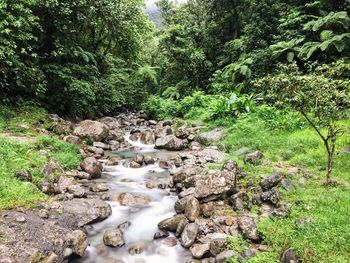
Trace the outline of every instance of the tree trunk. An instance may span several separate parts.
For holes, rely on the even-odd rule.
[[[328,166],[327,173],[326,182],[327,186],[329,184],[331,179],[330,179],[332,174],[332,170],[333,156],[333,151],[329,151],[331,152],[328,152]]]

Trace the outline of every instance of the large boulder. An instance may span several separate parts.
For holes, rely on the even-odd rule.
[[[225,165],[223,170],[221,172],[213,171],[209,171],[208,173],[197,176],[195,184],[195,198],[201,199],[209,197],[213,198],[227,192],[231,191],[235,186],[236,177],[238,176],[239,170],[237,163],[230,161],[230,165]]]
[[[182,214],[178,215],[176,215],[170,218],[165,219],[160,222],[159,221],[158,228],[161,230],[172,231],[176,231],[178,226],[181,221],[182,220],[187,218]]]
[[[109,136],[109,131],[108,126],[100,122],[96,121],[89,120],[85,120],[81,122],[80,122],[76,128],[74,130],[74,135],[78,136],[82,138],[88,138],[92,141],[96,141],[97,142],[102,141],[107,138],[108,134]]]
[[[204,133],[199,134],[196,139],[199,143],[204,144],[209,144],[207,143],[222,141],[223,139],[223,133],[224,129],[223,127],[219,127],[215,129]]]
[[[87,237],[85,233],[83,231],[79,230],[74,230],[76,231],[73,231],[67,235],[67,241],[68,245],[74,254],[80,256],[81,258],[84,254],[88,244],[87,241]]]
[[[194,244],[190,249],[190,251],[193,257],[196,258],[200,259],[201,258],[207,253],[208,253],[210,248],[210,244],[209,243],[205,243],[203,244]]]
[[[193,198],[189,198],[186,203],[184,213],[186,217],[190,222],[194,222],[199,216],[200,212],[200,204],[198,200],[196,198],[192,197]]]
[[[153,145],[155,142],[153,132],[149,130],[145,130],[147,131],[142,131],[140,137],[140,142],[147,145]]]
[[[180,139],[173,135],[167,135],[167,136],[160,138],[157,139],[155,144],[155,148],[160,149],[164,149],[172,151],[175,151],[183,149],[185,146],[185,145],[184,141]]]
[[[97,178],[101,176],[103,168],[102,164],[95,158],[93,157],[87,157],[82,161],[81,166],[82,169],[89,174],[94,178]]]
[[[151,201],[150,197],[145,194],[139,193],[123,193],[118,196],[118,200],[122,206],[129,206],[148,205]]]

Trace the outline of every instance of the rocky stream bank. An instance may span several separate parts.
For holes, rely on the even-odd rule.
[[[221,128],[202,133],[200,125],[179,124],[174,121],[151,121],[141,112],[127,112],[114,117],[105,117],[95,121],[85,120],[75,124],[52,115],[55,125],[52,132],[62,136],[65,141],[78,145],[84,159],[76,170],[65,171],[53,160],[41,170],[46,179],[38,187],[52,198],[47,202],[42,202],[32,209],[17,209],[0,212],[0,262],[44,262],[48,263],[63,262],[95,262],[99,263],[136,262],[222,262],[233,258],[241,262],[269,249],[257,228],[257,222],[264,217],[287,217],[291,206],[280,201],[279,187],[290,189],[295,185],[278,172],[261,178],[259,184],[238,184],[246,175],[243,169],[225,153],[210,144],[222,140],[224,135]],[[242,235],[249,248],[241,253],[228,248],[228,237]],[[263,161],[263,152],[251,152],[241,149],[245,162]],[[281,262],[299,262],[293,250],[289,247],[281,257]],[[30,173],[20,170],[16,176],[22,180],[30,180]],[[258,212],[251,211],[253,205],[260,207]],[[50,176],[58,173],[53,181]]]

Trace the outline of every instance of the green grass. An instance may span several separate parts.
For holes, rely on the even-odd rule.
[[[224,142],[219,142],[218,146],[224,145],[231,157],[237,161],[245,170],[248,176],[239,182],[243,187],[249,179],[258,184],[260,175],[270,175],[276,166],[285,167],[293,166],[306,169],[313,176],[304,184],[290,192],[282,191],[282,201],[293,204],[290,217],[283,219],[265,219],[257,226],[264,237],[264,243],[270,247],[267,252],[260,253],[249,261],[255,263],[268,263],[279,262],[280,256],[286,248],[293,247],[304,262],[311,263],[342,263],[349,262],[350,254],[350,234],[349,230],[350,222],[350,154],[346,154],[342,150],[350,145],[350,135],[346,134],[338,140],[337,151],[334,161],[333,180],[337,182],[337,186],[325,187],[323,183],[326,175],[327,155],[322,141],[310,127],[300,128],[300,122],[286,130],[280,125],[271,125],[270,120],[262,118],[257,114],[250,114],[235,120],[218,120],[206,124],[212,128],[218,125],[224,125],[226,129],[226,138]],[[235,151],[242,147],[248,147],[251,151],[261,150],[268,162],[258,165],[244,165],[242,156],[236,156]],[[230,239],[230,248],[239,252],[245,245],[241,239]],[[313,218],[311,222],[300,229],[296,225],[296,220],[307,217]],[[290,180],[297,181],[302,175],[288,176]],[[350,119],[342,123],[350,128]],[[281,118],[282,123],[287,122]]]
[[[29,207],[33,205],[39,200],[44,200],[48,198],[38,189],[36,185],[41,182],[44,178],[40,171],[43,166],[48,163],[50,158],[57,161],[66,169],[72,169],[77,167],[82,159],[77,146],[64,142],[55,137],[38,135],[36,129],[40,120],[47,118],[47,113],[43,110],[34,106],[24,106],[15,109],[7,107],[0,107],[0,132],[8,132],[15,133],[22,136],[31,136],[32,140],[26,143],[21,143],[12,138],[8,138],[7,135],[0,136],[0,210],[7,209],[20,206]],[[15,173],[22,170],[27,170],[32,174],[33,182],[23,182],[16,179]],[[19,123],[26,125],[26,129],[17,129]],[[45,179],[55,179],[50,177]]]

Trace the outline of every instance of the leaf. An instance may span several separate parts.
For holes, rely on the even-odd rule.
[[[294,52],[288,52],[287,55],[287,60],[288,62],[292,62],[294,60],[295,54]]]

